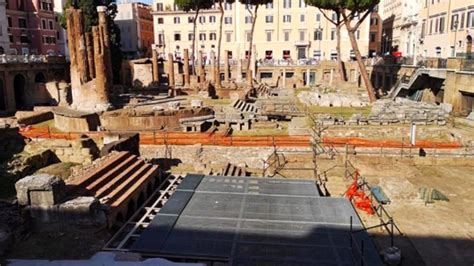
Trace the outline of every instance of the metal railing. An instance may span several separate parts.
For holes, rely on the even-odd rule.
[[[10,55],[2,54],[4,55],[0,55],[0,64],[17,64],[38,63],[65,63],[66,61],[65,57],[61,56],[43,55]]]

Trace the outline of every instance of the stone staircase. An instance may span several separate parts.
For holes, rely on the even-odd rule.
[[[101,203],[110,207],[108,215],[109,224],[113,224],[117,216],[121,215],[124,219],[140,205],[154,189],[159,182],[160,171],[158,166],[146,163],[137,156],[127,152],[120,152],[113,155],[99,166],[82,176],[67,183],[68,189],[68,195],[83,196],[93,196],[99,199]]]
[[[239,99],[238,99],[231,105],[238,110],[243,113],[256,113],[258,112],[258,108],[256,107],[254,103],[249,103]]]
[[[240,167],[236,165],[229,163],[228,162],[225,166],[218,170],[210,169],[205,173],[206,175],[221,176],[233,176],[242,177],[249,176],[252,174],[245,169],[247,168]]]

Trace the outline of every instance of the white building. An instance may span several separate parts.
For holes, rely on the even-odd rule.
[[[65,58],[69,58],[69,54],[67,37],[67,33],[65,29],[61,27],[58,28],[57,39],[57,43],[59,47],[59,51],[60,55],[63,55],[67,57]],[[54,11],[56,14],[59,18],[64,11],[63,10],[66,0],[54,0]]]

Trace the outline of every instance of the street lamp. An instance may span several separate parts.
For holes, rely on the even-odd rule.
[[[453,57],[456,57],[456,46],[457,34],[457,30],[459,22],[458,19],[456,19],[453,24],[453,29],[455,33],[454,38],[453,53]]]

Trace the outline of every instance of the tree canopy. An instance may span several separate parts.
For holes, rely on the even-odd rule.
[[[178,7],[180,9],[184,11],[188,12],[192,10],[196,11],[198,9],[210,9],[213,5],[216,2],[212,0],[175,0],[174,2]]]
[[[366,11],[370,9],[380,2],[380,0],[304,0],[309,5],[315,6],[320,8],[329,10],[342,9],[350,10],[352,12],[362,12]]]

